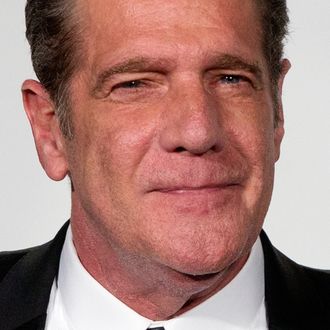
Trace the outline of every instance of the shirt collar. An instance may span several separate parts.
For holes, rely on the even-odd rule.
[[[144,330],[151,326],[164,326],[167,330],[188,329],[227,329],[243,329],[250,328],[260,315],[260,311],[264,305],[264,287],[263,254],[260,239],[255,243],[247,262],[234,279],[220,291],[196,307],[173,319],[162,322],[154,322],[137,313],[111,294],[92,277],[82,265],[77,255],[72,239],[71,229],[69,227],[61,256],[58,280],[58,293],[62,302],[64,312],[70,328],[78,330],[88,330],[93,329],[104,330],[109,329],[109,325],[114,329],[129,329]]]

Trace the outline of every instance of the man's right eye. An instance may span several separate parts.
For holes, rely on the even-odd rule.
[[[166,91],[163,85],[152,79],[146,77],[141,79],[124,80],[121,82],[115,83],[110,87],[110,91],[108,94],[108,96],[112,101],[125,103],[130,102],[145,102],[157,99],[163,95]]]
[[[142,81],[140,80],[134,80],[130,81],[124,82],[114,85],[112,89],[113,90],[121,88],[126,89],[135,89],[143,86],[144,85]]]

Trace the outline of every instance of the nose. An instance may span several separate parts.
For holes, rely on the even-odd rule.
[[[160,143],[162,148],[169,152],[183,152],[197,155],[201,155],[210,152],[215,152],[221,150],[223,144],[219,107],[213,95],[206,91],[199,79],[190,79],[180,84],[180,86],[174,90],[162,115],[161,121],[162,125],[160,136]]]

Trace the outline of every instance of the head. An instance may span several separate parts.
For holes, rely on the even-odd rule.
[[[280,98],[283,79],[289,63],[282,60],[283,38],[286,31],[287,18],[285,1],[202,0],[198,1],[141,1],[99,0],[53,1],[51,6],[43,1],[29,0],[27,8],[28,33],[35,68],[42,85],[30,81],[23,85],[24,102],[31,122],[41,162],[50,178],[58,180],[69,174],[75,188],[73,195],[73,226],[87,227],[103,236],[118,251],[141,255],[183,273],[202,274],[219,271],[248,253],[260,230],[271,198],[275,163],[278,158],[283,132],[283,122]],[[47,18],[38,21],[42,11]],[[67,11],[60,12],[66,2]],[[68,107],[62,106],[63,99]]]

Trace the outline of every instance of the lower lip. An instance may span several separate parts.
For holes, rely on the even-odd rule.
[[[240,195],[239,190],[241,186],[235,184],[216,187],[210,187],[191,189],[160,190],[155,190],[152,195],[156,198],[153,202],[153,205],[159,209],[168,212],[176,212],[176,214],[185,214],[203,216],[210,214],[210,212],[223,212],[224,208],[231,207],[237,204],[237,199]]]

